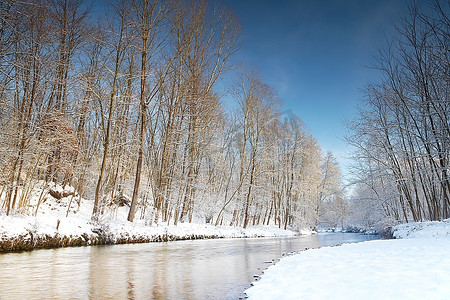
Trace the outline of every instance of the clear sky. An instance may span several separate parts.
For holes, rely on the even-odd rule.
[[[405,13],[410,1],[406,0],[279,0],[224,0],[225,4],[232,9],[239,18],[243,27],[242,38],[243,44],[237,58],[257,67],[260,71],[264,81],[277,91],[284,103],[284,109],[291,111],[302,119],[311,134],[320,142],[323,151],[331,151],[338,159],[345,174],[349,162],[346,158],[351,150],[342,139],[346,135],[345,121],[355,116],[362,94],[360,90],[369,82],[378,79],[379,73],[369,67],[375,64],[376,48],[385,44],[386,36],[391,36],[394,30],[394,26]]]

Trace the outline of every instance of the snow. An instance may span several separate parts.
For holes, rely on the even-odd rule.
[[[246,229],[241,227],[223,226],[216,226],[209,224],[182,223],[176,226],[174,225],[161,224],[152,226],[147,226],[140,222],[134,223],[116,220],[108,222],[103,221],[101,224],[93,224],[87,219],[72,217],[64,217],[59,219],[55,216],[39,217],[35,217],[19,215],[10,216],[0,215],[0,241],[25,236],[32,232],[34,236],[42,236],[46,235],[53,236],[57,235],[62,236],[80,237],[85,234],[92,235],[100,228],[115,240],[126,238],[155,240],[157,237],[168,236],[172,239],[187,239],[193,236],[197,238],[207,237],[222,238],[265,237],[290,236],[299,234],[290,230],[283,230],[273,226],[250,226]],[[59,228],[56,229],[58,219],[60,221]]]
[[[450,219],[442,222],[428,222],[399,225],[393,229],[395,237],[405,239],[368,241],[355,244],[347,244],[337,247],[329,247],[308,250],[295,255],[283,258],[276,264],[268,268],[258,281],[250,288],[245,291],[249,299],[403,299],[449,299],[450,291]]]
[[[440,221],[419,222],[415,223],[407,223],[396,226],[393,230],[393,234],[395,238],[412,238],[429,237],[442,238],[440,237],[450,238],[450,219],[446,219],[448,220]]]
[[[40,187],[45,187],[42,194],[42,188],[33,190],[30,204],[25,212],[15,214],[8,216],[0,211],[0,253],[2,248],[1,243],[6,241],[29,240],[41,237],[67,237],[75,240],[81,238],[94,237],[99,231],[112,242],[154,241],[201,238],[229,238],[262,237],[295,236],[300,232],[281,229],[275,226],[250,226],[246,228],[229,226],[215,226],[211,224],[187,223],[180,223],[176,226],[172,224],[162,223],[147,225],[150,220],[142,219],[136,214],[135,222],[128,222],[127,218],[129,207],[110,206],[105,208],[105,212],[97,223],[91,221],[93,202],[77,196],[73,188],[68,186],[64,188],[58,185],[47,186],[41,182]],[[51,193],[60,195],[61,199],[54,198]],[[40,196],[42,200],[34,217]],[[300,234],[310,234],[310,231],[301,231]]]

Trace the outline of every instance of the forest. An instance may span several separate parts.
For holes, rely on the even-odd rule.
[[[355,147],[355,164],[353,172],[356,192],[354,203],[360,219],[367,225],[381,220],[389,225],[405,222],[446,219],[450,217],[450,79],[450,21],[449,17],[450,1],[426,1],[422,3],[413,3],[402,21],[396,28],[396,34],[378,54],[378,64],[374,67],[381,72],[382,78],[366,87],[363,102],[360,108],[359,117],[349,123],[350,132],[348,142]]]
[[[403,222],[447,219],[450,215],[449,31],[449,1],[414,2],[378,52],[374,69],[381,77],[364,88],[358,116],[348,122],[347,142],[355,149],[351,178],[347,179],[351,193],[344,184],[337,160],[332,153],[323,153],[318,141],[311,135],[299,117],[286,111],[278,94],[262,77],[256,67],[239,60],[242,28],[237,17],[222,2],[186,0],[113,0],[104,5],[83,0],[5,0],[0,3],[0,209],[3,214],[37,215],[40,205],[55,184],[74,187],[73,199],[80,205],[82,198],[92,201],[92,222],[102,218],[108,207],[129,206],[128,221],[144,219],[146,224],[194,222],[239,226],[273,224],[283,228],[344,227],[344,223],[365,228],[384,228]]]
[[[307,130],[298,116],[284,112],[282,102],[277,93],[261,77],[256,68],[236,59],[241,43],[240,36],[242,29],[236,16],[220,2],[185,0],[112,0],[100,8],[96,3],[82,0],[2,0],[0,6],[0,208],[6,215],[18,214],[36,215],[52,184],[74,187],[74,201],[84,198],[93,201],[92,220],[96,221],[112,206],[129,206],[128,220],[145,219],[146,224],[192,222],[200,219],[212,224],[241,226],[273,224],[283,228],[315,228],[321,221],[335,227],[349,212],[337,159],[330,153],[322,153],[319,143]],[[392,131],[398,141],[392,148],[392,158],[402,150],[411,155],[399,159],[396,172],[380,163],[381,157],[367,157],[367,164],[393,176],[409,176],[400,188],[402,203],[412,202],[407,213],[415,211],[415,218],[441,216],[447,209],[449,187],[447,171],[442,165],[448,166],[448,119],[442,119],[442,109],[448,113],[448,103],[420,105],[428,96],[434,101],[435,93],[444,91],[444,87],[433,81],[439,88],[427,85],[429,94],[405,100],[398,95],[398,120],[405,130],[395,127]],[[421,54],[435,63],[423,62],[431,72],[440,71],[436,80],[444,80],[440,75],[448,74],[448,65],[434,68],[441,54],[448,55],[448,49],[433,56],[425,51]],[[431,216],[415,198],[419,194],[409,193],[412,199],[404,198],[414,183],[415,175],[425,179],[415,185],[432,205]],[[377,88],[370,92],[378,97],[384,99],[388,91]],[[406,112],[401,101],[414,101],[413,111]],[[428,113],[427,120],[413,120],[425,107]],[[41,192],[36,205],[30,205],[36,190]],[[438,43],[441,31],[429,38]],[[370,126],[382,126],[381,120],[371,121]],[[382,177],[373,177],[376,184],[383,184]],[[440,204],[437,197],[445,194],[447,198]],[[428,186],[440,180],[441,186]],[[366,146],[366,140],[360,140],[359,145]],[[389,112],[390,123],[396,118]]]

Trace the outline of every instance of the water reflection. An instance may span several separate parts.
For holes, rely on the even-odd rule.
[[[277,261],[282,254],[305,249],[339,244],[345,242],[354,242],[376,238],[372,236],[354,234],[321,234],[294,238],[238,239],[203,240],[145,244],[87,247],[44,250],[0,255],[0,299],[177,299],[238,299],[253,280],[255,275],[260,275],[262,271],[270,265],[270,261]]]

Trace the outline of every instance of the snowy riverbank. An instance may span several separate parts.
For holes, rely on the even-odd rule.
[[[254,286],[245,291],[249,299],[447,299],[450,294],[450,258],[449,254],[450,244],[450,219],[442,222],[426,222],[400,225],[393,228],[394,237],[401,239],[371,241],[355,244],[346,244],[341,246],[307,250],[296,255],[284,258],[279,262],[266,270],[260,281],[255,282]]]
[[[264,237],[291,236],[299,234],[289,230],[284,230],[270,226],[251,226],[247,228],[226,226],[215,226],[207,224],[182,223],[176,226],[172,225],[162,224],[151,226],[147,226],[141,223],[136,223],[112,221],[93,224],[87,219],[71,217],[58,219],[54,216],[44,217],[33,217],[18,215],[10,216],[0,215],[0,252],[6,252],[59,247],[107,244],[139,243],[194,239],[223,238]]]
[[[90,222],[93,202],[73,195],[73,188],[69,187],[63,189],[59,186],[54,186],[52,191],[45,196],[40,203],[38,199],[42,193],[38,190],[34,191],[27,211],[9,216],[0,211],[0,253],[5,252],[29,250],[40,248],[47,248],[105,244],[134,243],[192,239],[217,238],[269,237],[286,236],[292,236],[300,233],[289,230],[283,230],[273,226],[250,226],[245,229],[241,227],[221,226],[215,226],[203,223],[199,220],[195,223],[179,223],[176,227],[172,224],[162,223],[147,226],[148,220],[138,218],[132,223],[126,221],[129,207],[125,206],[113,206],[105,207],[105,212],[97,223]],[[55,198],[51,194],[63,196]],[[312,232],[304,231],[301,234],[307,234]]]

